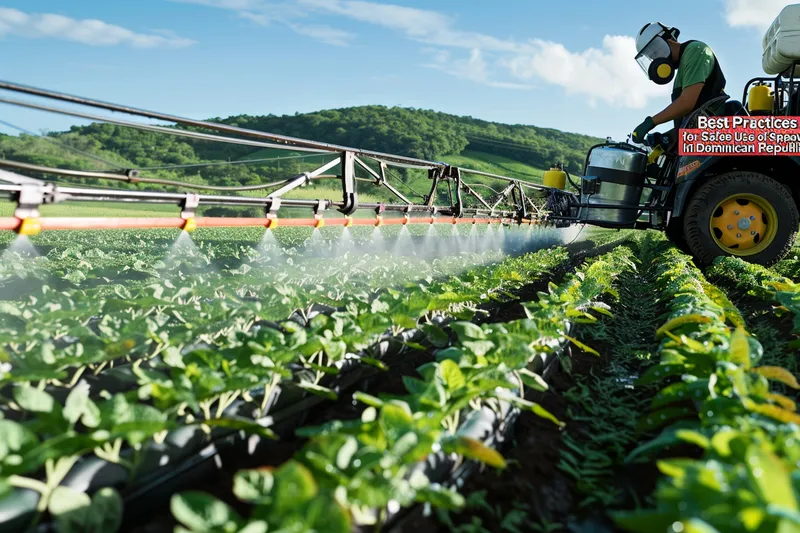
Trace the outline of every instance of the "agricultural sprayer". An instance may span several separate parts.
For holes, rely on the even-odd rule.
[[[218,123],[183,118],[1,81],[0,89],[42,99],[167,122],[170,126],[146,124],[61,106],[3,97],[0,103],[194,139],[315,154],[329,154],[329,160],[313,170],[271,183],[230,187],[199,185],[150,177],[137,168],[102,172],[69,170],[0,159],[0,191],[17,204],[14,217],[0,219],[0,228],[30,235],[43,230],[125,228],[181,228],[188,231],[205,226],[348,226],[410,224],[545,224],[560,227],[581,224],[620,229],[659,229],[702,265],[721,255],[734,255],[753,263],[772,264],[786,255],[793,244],[800,222],[797,205],[800,190],[792,176],[799,170],[800,157],[680,156],[678,152],[678,129],[649,135],[642,146],[610,139],[589,149],[579,184],[559,165],[544,173],[543,184],[436,162],[297,138]],[[699,117],[716,115],[798,115],[800,107],[800,83],[794,75],[800,56],[800,42],[787,22],[800,6],[788,6],[764,36],[764,70],[775,78],[754,78],[745,85],[742,102],[730,101],[727,94],[709,101],[683,120],[683,128],[695,128]],[[179,206],[181,215],[167,218],[115,218],[39,217],[40,205],[71,201],[164,203]],[[399,180],[390,170],[394,168],[426,170],[431,185],[422,202],[413,201],[398,190]],[[341,187],[341,198],[316,200],[285,198],[289,192],[323,178],[338,181]],[[54,181],[54,177],[176,187],[180,192],[78,187]],[[263,217],[197,217],[200,206],[213,206],[262,208]],[[359,182],[387,192],[395,201],[365,203],[358,200]],[[305,209],[310,215],[303,218],[281,216],[288,210]],[[261,196],[247,196],[254,191],[267,192]],[[487,188],[491,194],[478,193]]]

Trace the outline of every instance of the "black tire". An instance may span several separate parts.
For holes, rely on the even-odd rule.
[[[768,246],[756,254],[740,257],[745,261],[766,266],[770,266],[786,256],[794,244],[800,222],[800,216],[790,190],[775,180],[765,175],[753,172],[736,171],[712,177],[694,192],[688,202],[683,219],[684,236],[689,249],[697,264],[702,267],[711,264],[716,257],[727,255],[733,255],[719,246],[711,234],[709,224],[715,207],[733,194],[747,194],[759,196],[776,211],[778,228],[774,238]]]

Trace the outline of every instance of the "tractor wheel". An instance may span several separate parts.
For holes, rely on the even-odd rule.
[[[749,262],[769,266],[783,258],[793,246],[800,222],[797,207],[788,188],[768,176],[752,172],[737,171],[713,177],[697,189],[688,202],[683,222],[684,234],[689,249],[699,265],[709,265],[718,256],[735,256]]]

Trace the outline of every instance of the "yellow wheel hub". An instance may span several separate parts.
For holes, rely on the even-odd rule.
[[[710,232],[716,244],[726,252],[732,255],[743,256],[753,255],[762,251],[772,243],[777,232],[777,215],[772,205],[762,197],[751,194],[736,194],[725,199],[715,207],[710,220]]]

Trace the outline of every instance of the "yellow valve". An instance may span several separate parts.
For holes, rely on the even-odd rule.
[[[194,232],[197,227],[196,219],[194,217],[190,217],[190,218],[185,219],[182,229],[188,233]]]
[[[18,235],[29,236],[33,236],[38,235],[41,231],[41,221],[37,218],[23,218],[17,230]]]
[[[317,228],[321,228],[325,226],[325,219],[320,216],[315,216],[316,221],[314,227]]]
[[[655,163],[661,155],[663,155],[665,151],[661,145],[658,145],[652,150],[648,156],[648,164]]]
[[[353,225],[353,218],[350,216],[345,216],[345,222],[344,226],[347,227],[352,227]]]
[[[376,221],[375,226],[378,227],[383,225],[383,217],[379,215],[377,216],[376,217]]]
[[[276,228],[279,224],[277,216],[273,218],[268,218],[267,222],[265,227],[268,229],[272,229]]]

